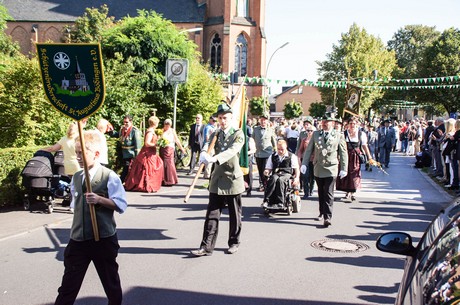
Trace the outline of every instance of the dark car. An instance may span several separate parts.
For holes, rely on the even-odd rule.
[[[440,213],[429,226],[415,248],[412,243],[412,238],[409,234],[402,232],[396,232],[386,233],[380,236],[376,243],[378,250],[407,256],[405,264],[404,273],[399,289],[395,304],[399,305],[408,304],[428,304],[432,305],[445,304],[460,304],[460,270],[459,266],[460,252],[460,200],[457,199]]]

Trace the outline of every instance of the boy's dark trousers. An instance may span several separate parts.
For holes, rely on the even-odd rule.
[[[71,239],[64,252],[64,263],[65,269],[61,286],[58,290],[59,293],[54,305],[61,305],[74,304],[76,298],[80,289],[88,267],[91,261],[94,263],[96,269],[107,296],[109,305],[120,305],[122,302],[122,292],[116,259],[118,254],[119,246],[117,235],[106,238],[102,238],[98,241],[93,240],[83,241],[75,241]]]

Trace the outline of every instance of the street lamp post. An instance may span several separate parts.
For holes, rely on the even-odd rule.
[[[268,99],[267,95],[268,87],[267,80],[268,72],[270,65],[272,59],[276,52],[283,48],[289,44],[289,42],[286,42],[275,50],[272,54],[269,59],[265,73],[264,84],[264,88],[265,92],[264,97],[264,113],[265,111],[265,100]]]

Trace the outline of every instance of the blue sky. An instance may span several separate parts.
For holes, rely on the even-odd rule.
[[[381,38],[385,44],[392,38],[394,33],[406,25],[419,24],[430,26],[435,26],[439,32],[451,27],[460,28],[460,0],[440,0],[434,1],[418,0],[388,0],[384,1],[360,0],[341,1],[337,0],[316,1],[308,0],[266,0],[266,16],[265,27],[267,39],[267,65],[270,57],[276,49],[285,43],[290,42],[287,46],[277,51],[273,57],[268,70],[268,79],[293,80],[317,80],[317,66],[315,61],[322,61],[326,59],[325,55],[332,51],[332,46],[340,40],[341,34],[347,32],[353,23],[365,29],[369,34]],[[280,86],[272,86],[272,93],[280,93]]]

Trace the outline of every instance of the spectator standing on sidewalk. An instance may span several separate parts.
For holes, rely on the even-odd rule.
[[[431,145],[432,157],[434,161],[435,170],[434,171],[434,175],[438,180],[442,180],[445,178],[444,167],[442,158],[441,153],[441,146],[442,140],[444,136],[445,130],[444,120],[441,116],[435,120],[435,128],[431,135],[431,139],[430,141]]]

